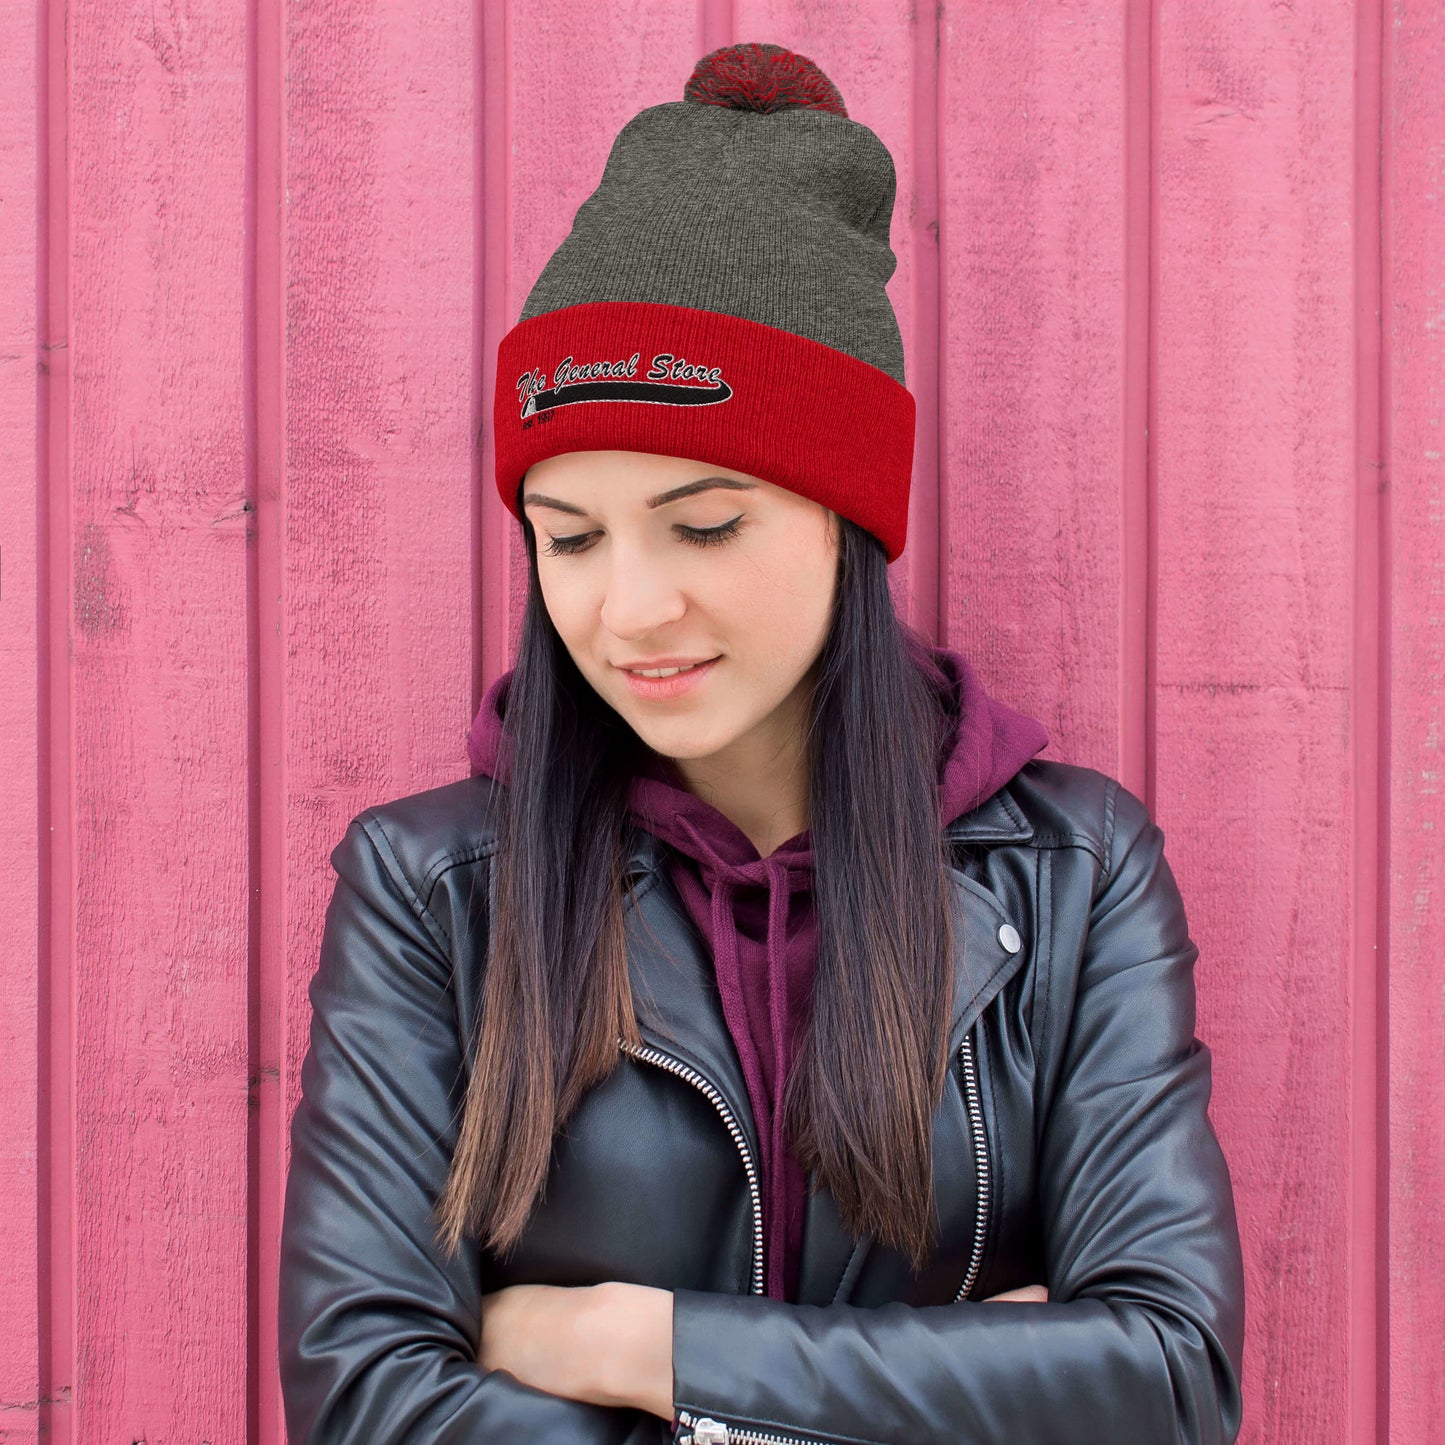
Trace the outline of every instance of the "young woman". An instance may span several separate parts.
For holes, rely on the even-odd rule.
[[[619,135],[604,174],[501,346],[494,418],[498,489],[523,528],[530,579],[517,662],[487,690],[469,741],[472,777],[363,811],[336,848],[281,1241],[281,1370],[292,1445],[323,1441],[796,1442],[1226,1445],[1238,1436],[1244,1306],[1240,1249],[1228,1170],[1207,1115],[1211,1054],[1194,1035],[1194,949],[1159,830],[1137,798],[1098,771],[1042,759],[1043,727],[987,694],[962,653],[932,645],[896,617],[886,569],[903,548],[914,417],[886,283],[893,164],[812,63],[774,47],[746,45],[705,57],[681,101],[644,110]]]

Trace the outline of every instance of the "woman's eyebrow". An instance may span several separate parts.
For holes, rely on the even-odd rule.
[[[680,486],[648,499],[645,505],[651,510],[676,500],[714,489],[722,489],[743,491],[756,489],[756,484],[737,479],[720,477],[706,477]],[[542,506],[577,516],[587,516],[585,509],[536,493],[527,493],[523,500],[524,506]]]

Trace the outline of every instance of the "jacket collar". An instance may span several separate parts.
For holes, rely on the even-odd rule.
[[[984,842],[1019,843],[1031,839],[1035,830],[1004,787],[966,814],[961,815],[945,827],[944,835],[950,842]],[[636,829],[634,845],[626,867],[629,880],[651,873],[660,866],[666,855],[665,847],[655,835],[642,829]]]
[[[1004,787],[970,811],[953,820],[945,829],[945,836],[952,841],[1018,843],[1032,839],[1034,828]]]

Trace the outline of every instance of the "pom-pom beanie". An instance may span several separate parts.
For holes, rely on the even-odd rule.
[[[905,546],[916,406],[905,384],[901,335],[885,286],[897,266],[889,235],[897,179],[890,153],[871,129],[849,118],[836,88],[811,60],[775,45],[742,44],[713,51],[698,63],[679,100],[647,107],[625,125],[613,143],[600,183],[578,209],[570,232],[546,264],[499,348],[493,418],[497,485],[504,504],[520,520],[518,487],[528,467],[549,456],[580,450],[627,450],[677,456],[747,473],[821,503],[878,537],[891,563]]]

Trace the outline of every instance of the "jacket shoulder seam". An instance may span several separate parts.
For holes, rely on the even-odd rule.
[[[1054,849],[1066,847],[1078,847],[1088,852],[1102,863],[1104,854],[1099,841],[1089,833],[1077,831],[1049,830],[1038,830],[1027,842],[1037,849]]]
[[[489,858],[496,853],[498,846],[497,840],[491,838],[485,842],[446,853],[429,868],[419,890],[419,896],[424,906],[429,908],[431,899],[439,882],[452,869]]]
[[[1113,864],[1113,845],[1115,825],[1115,807],[1119,785],[1117,779],[1110,778],[1106,789],[1105,798],[1103,831],[1104,849],[1101,859],[1103,874],[1102,881],[1107,882],[1112,872]]]
[[[419,894],[401,864],[394,847],[381,822],[372,809],[358,816],[359,822],[376,849],[383,865],[413,912],[443,951],[445,956],[450,957],[452,944],[446,933]]]
[[[1050,1040],[1049,1035],[1051,1006],[1053,994],[1054,952],[1052,945],[1052,866],[1045,870],[1043,857],[1040,853],[1036,858],[1035,892],[1037,897],[1038,919],[1037,928],[1040,941],[1046,941],[1045,964],[1036,977],[1043,987],[1043,1000],[1038,1041],[1038,1057],[1047,1059],[1047,1050]]]
[[[1094,811],[1099,796],[1088,779],[1106,782],[1104,812],[1112,813],[1112,790],[1117,782],[1096,769],[1044,759],[1033,759],[995,795],[999,806],[1027,836],[1009,840],[1036,849],[1076,848],[1088,852],[1102,867],[1108,854],[1108,825],[1102,828]],[[1040,788],[1037,808],[1030,805],[1033,787]]]

